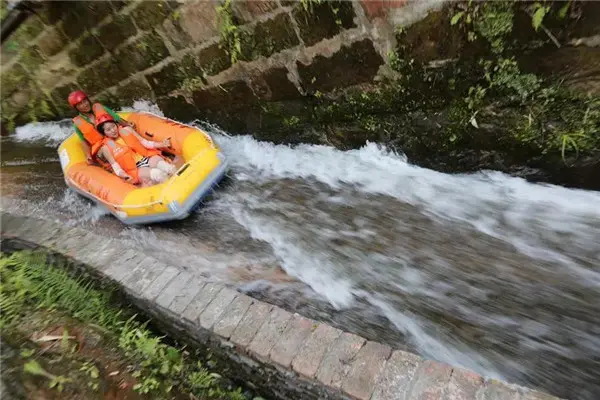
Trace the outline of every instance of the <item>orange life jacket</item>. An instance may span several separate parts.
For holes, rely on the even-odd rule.
[[[89,121],[81,115],[78,115],[72,119],[74,124],[83,134],[85,140],[89,143],[92,148],[92,157],[96,154],[99,147],[95,146],[97,143],[102,141],[104,137],[97,130],[94,124]],[[104,107],[99,103],[94,103],[92,107],[92,111],[96,119],[100,114],[108,114]],[[94,148],[97,148],[95,153]]]
[[[96,142],[102,141],[103,137],[96,129],[94,125],[90,122],[89,122],[84,118],[79,115],[75,117],[74,116],[73,121],[74,125],[80,130],[83,135],[85,140],[93,147]]]
[[[145,157],[150,157],[156,155],[161,155],[161,151],[154,149],[148,149],[142,145],[142,144],[135,135],[133,128],[127,126],[123,127],[118,125],[119,134],[125,143],[137,153]]]
[[[136,163],[136,156],[135,152],[131,147],[117,143],[115,140],[108,138],[104,138],[100,147],[104,146],[112,155],[115,160],[123,170],[133,178],[133,183],[135,184],[139,182],[138,169]]]

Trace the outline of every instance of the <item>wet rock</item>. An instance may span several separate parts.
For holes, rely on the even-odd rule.
[[[119,110],[122,106],[121,99],[117,97],[114,91],[105,91],[100,95],[92,99],[92,101],[96,101],[102,104],[115,110]]]
[[[111,52],[124,42],[127,38],[135,35],[137,31],[132,19],[127,15],[118,14],[114,16],[112,21],[105,25],[99,28],[97,36],[100,42]]]
[[[67,44],[68,40],[62,31],[62,30],[57,27],[53,27],[46,31],[43,35],[38,42],[38,46],[41,52],[44,56],[49,57],[53,56],[60,52]]]
[[[218,44],[214,44],[198,52],[197,56],[198,64],[204,73],[209,76],[215,75],[231,66],[231,62],[229,57],[223,48]]]
[[[278,7],[277,2],[272,0],[267,0],[265,1],[236,1],[232,2],[232,10],[235,17],[242,21],[246,23],[251,22],[257,17],[263,14],[270,12],[274,10]]]
[[[241,59],[248,61],[256,59],[261,56],[268,57],[287,48],[294,47],[300,43],[298,38],[292,26],[290,18],[287,14],[281,14],[271,19],[257,24],[252,32],[246,32],[241,35]]]
[[[193,93],[193,99],[196,106],[200,109],[216,110],[220,109],[227,110],[233,110],[250,106],[257,104],[257,99],[252,91],[246,82],[241,80],[236,80],[225,83],[216,87],[212,87],[200,90]]]
[[[241,80],[236,80],[220,85],[199,90],[192,93],[192,97],[195,105],[198,109],[202,118],[218,124],[225,129],[233,133],[245,133],[249,130],[257,129],[260,124],[260,109],[258,100],[246,82]]]
[[[131,2],[119,0],[111,0],[110,3],[114,11],[118,12],[119,11]]]
[[[600,47],[591,48],[589,47],[565,47],[560,49],[551,49],[554,51],[543,54],[535,52],[525,58],[524,63],[528,71],[550,78],[564,80],[567,86],[582,93],[596,96],[600,96]]]
[[[252,86],[257,96],[262,100],[272,101],[289,100],[302,97],[302,95],[295,86],[288,78],[288,69],[284,67],[273,67],[261,72],[259,76],[252,78]]]
[[[124,71],[129,75],[148,68],[154,65],[169,55],[169,53],[160,35],[155,30],[143,36],[134,42],[127,45],[116,53],[113,61],[118,65],[120,70]]]
[[[168,18],[163,23],[163,27],[166,34],[170,40],[177,49],[183,49],[195,43],[200,43],[220,33],[217,27],[217,17],[216,10],[217,4],[213,2],[200,0],[201,1],[186,1],[185,4],[170,14]]]
[[[19,63],[21,64],[31,73],[35,72],[45,60],[43,56],[40,51],[39,47],[36,45],[34,45],[24,50],[19,59]]]
[[[382,58],[375,49],[372,42],[365,38],[364,40],[356,42],[349,46],[344,46],[337,52],[328,58],[320,55],[315,57],[310,64],[306,65],[296,60],[296,62],[303,86],[308,92],[314,92],[315,90],[326,91],[359,83],[372,81],[377,72],[379,67],[384,62]]]
[[[322,144],[319,136],[310,125],[314,123],[311,105],[302,100],[288,100],[282,101],[262,103],[260,111],[260,127],[253,135],[259,140],[264,140],[276,143],[289,143],[293,144],[304,143]]]
[[[97,93],[113,85],[110,82],[117,82],[126,79],[129,75],[129,73],[121,69],[114,58],[107,58],[80,73],[77,79],[77,83],[86,91],[90,93]],[[110,83],[107,79],[109,77]]]
[[[181,61],[174,61],[166,65],[160,70],[147,76],[148,81],[157,95],[165,95],[181,87],[182,83],[187,79],[192,79],[198,77],[202,77],[202,70],[197,66],[196,59],[191,54],[187,54]]]
[[[77,66],[81,67],[86,65],[95,60],[104,54],[104,49],[102,45],[99,41],[97,37],[92,34],[88,33],[80,42],[77,47],[76,47],[69,52],[69,56],[72,62]]]
[[[159,107],[164,113],[168,117],[179,121],[188,122],[200,115],[198,109],[193,105],[187,102],[184,97],[180,96],[174,97],[163,97],[158,99],[157,103]]]
[[[17,89],[23,87],[24,84],[29,81],[28,75],[24,68],[20,65],[16,64],[8,71],[2,71],[2,74],[0,76],[1,81],[0,82],[1,97],[5,99]]]
[[[301,4],[297,4],[292,16],[296,21],[300,30],[300,35],[305,45],[309,46],[313,45],[326,38],[330,38],[340,33],[342,29],[348,29],[356,26],[353,20],[355,16],[352,3],[344,1],[340,2],[331,2],[327,1],[319,4],[314,4],[307,1],[307,9]]]
[[[434,60],[442,60],[458,57],[461,53],[466,43],[466,38],[462,30],[456,29],[448,23],[451,17],[447,8],[443,10],[429,13],[426,18],[397,34],[397,49],[399,56],[407,60],[414,59],[424,63]]]
[[[11,36],[10,39],[15,41],[21,45],[24,46],[28,45],[34,39],[47,27],[38,16],[34,15],[28,18],[24,23],[19,26]]]
[[[81,2],[65,2],[67,5],[59,4],[56,6],[64,13],[62,28],[69,39],[74,40],[81,36],[88,28],[95,26],[103,19],[112,14],[112,9],[109,2],[103,1],[83,1]]]
[[[176,61],[169,64],[159,71],[148,76],[149,81],[156,92],[160,95],[168,94],[170,92],[183,86],[188,90],[193,88],[193,84],[205,83],[205,77],[217,74],[230,66],[230,60],[225,52],[216,44],[208,47],[200,51],[197,55],[189,54],[185,55],[181,61]],[[188,84],[192,86],[186,87]]]
[[[54,89],[50,92],[50,96],[58,110],[61,115],[68,115],[72,110],[67,101],[69,93],[75,90],[79,90],[79,86],[74,83],[69,83],[62,86],[58,87]]]
[[[121,106],[131,106],[135,100],[148,100],[152,101],[155,97],[153,92],[149,85],[145,81],[141,80],[135,80],[121,86],[116,89],[116,96],[120,101]]]
[[[143,30],[149,30],[153,29],[163,21],[178,5],[178,3],[174,1],[141,1],[138,6],[131,13],[132,18],[134,19],[138,27]]]

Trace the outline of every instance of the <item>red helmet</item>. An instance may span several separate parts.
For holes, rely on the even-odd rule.
[[[103,124],[106,122],[114,122],[114,121],[113,117],[109,114],[105,113],[107,114],[102,114],[96,117],[96,127],[97,129]]]
[[[82,90],[78,90],[70,93],[68,97],[68,101],[71,106],[74,107],[79,103],[88,97],[85,92],[81,91]]]

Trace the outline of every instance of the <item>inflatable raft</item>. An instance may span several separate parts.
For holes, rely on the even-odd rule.
[[[147,187],[134,186],[101,167],[87,163],[82,141],[74,133],[60,144],[58,152],[66,183],[71,189],[103,206],[125,224],[146,224],[186,218],[221,179],[227,171],[228,165],[226,158],[208,134],[197,128],[183,124],[145,112],[118,112],[120,116],[136,125],[136,130],[142,137],[159,142],[170,137],[172,145],[167,154],[178,156],[180,166],[175,174],[167,181],[161,184]]]

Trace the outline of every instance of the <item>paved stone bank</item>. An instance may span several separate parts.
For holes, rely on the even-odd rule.
[[[130,300],[145,312],[153,316],[162,328],[180,338],[211,349],[217,359],[234,366],[232,378],[250,382],[271,397],[281,399],[370,399],[377,400],[400,399],[420,399],[551,400],[555,397],[495,380],[486,379],[476,373],[429,360],[357,336],[254,299],[221,284],[207,281],[190,271],[165,264],[121,245],[117,240],[104,238],[80,228],[68,227],[53,222],[1,213],[2,249],[36,248],[65,256],[101,280],[115,283]]]

